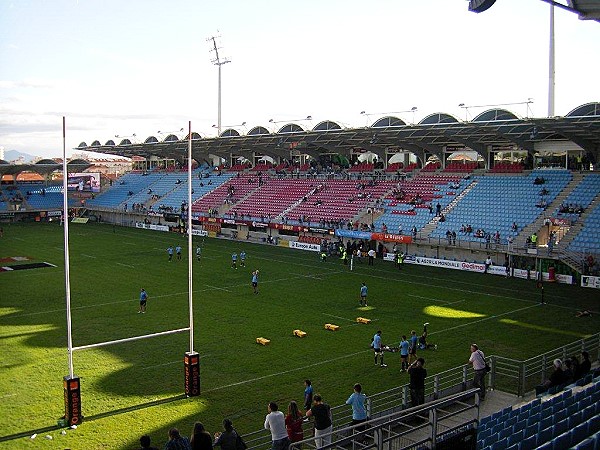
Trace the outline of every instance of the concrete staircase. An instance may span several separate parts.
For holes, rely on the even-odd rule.
[[[446,216],[466,194],[467,194],[478,184],[478,180],[473,180],[459,195],[454,198],[452,202],[447,205],[441,212]],[[435,230],[439,222],[439,217],[434,217],[421,229],[420,234],[423,237],[429,237],[430,233]]]
[[[516,237],[514,241],[514,248],[526,248],[526,239],[534,233],[538,233],[544,224],[545,220],[551,215],[556,208],[560,206],[575,188],[583,179],[583,175],[579,173],[574,173],[571,181],[567,185],[546,208],[538,217],[535,221],[525,226],[522,230]],[[540,188],[544,187],[540,184]]]

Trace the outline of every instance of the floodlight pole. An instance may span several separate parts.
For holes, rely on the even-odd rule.
[[[550,18],[549,49],[549,74],[548,97],[548,117],[554,117],[555,95],[555,50],[554,17],[554,4],[550,2]]]
[[[222,93],[221,84],[221,66],[232,61],[226,58],[222,59],[220,58],[215,36],[212,36],[207,40],[212,41],[213,49],[215,56],[212,63],[218,67],[218,111],[217,124],[218,134],[220,137],[221,131],[221,91]]]
[[[63,425],[68,426],[81,424],[82,419],[81,408],[80,385],[80,378],[74,375],[71,317],[70,277],[69,254],[69,227],[68,204],[68,170],[66,152],[66,119],[63,115],[62,120],[63,150],[63,215],[64,249],[65,281],[67,333],[67,345],[69,372],[68,376],[63,377],[63,382],[65,415],[63,421]]]

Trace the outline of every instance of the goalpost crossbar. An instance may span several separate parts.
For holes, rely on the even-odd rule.
[[[79,346],[73,347],[71,351],[77,351],[106,346],[128,342],[160,336],[178,333],[190,331],[190,327],[183,328],[166,331],[143,335],[127,338],[97,343]]]

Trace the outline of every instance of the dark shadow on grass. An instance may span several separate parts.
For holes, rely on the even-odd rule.
[[[84,422],[97,420],[121,414],[170,403],[187,398],[185,394],[180,394],[178,395],[162,399],[139,404],[102,413],[91,416],[84,416]],[[56,425],[29,430],[5,436],[0,436],[0,442],[4,442],[31,436],[34,434],[41,434],[57,430],[64,427]]]

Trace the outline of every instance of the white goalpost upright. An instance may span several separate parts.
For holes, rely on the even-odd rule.
[[[192,214],[191,209],[192,189],[191,185],[192,177],[192,144],[191,121],[189,123],[188,146],[188,207],[187,214],[188,248],[188,290],[189,326],[181,328],[126,338],[78,346],[73,346],[70,283],[69,223],[67,185],[68,187],[68,170],[66,152],[66,119],[63,115],[62,121],[63,147],[63,210],[65,277],[67,340],[69,375],[63,377],[64,399],[65,410],[64,425],[79,425],[83,420],[80,391],[80,378],[74,374],[73,352],[117,344],[185,332],[189,332],[189,349],[184,356],[184,388],[186,396],[196,396],[200,394],[199,354],[194,351],[193,300],[193,286],[192,229]]]

